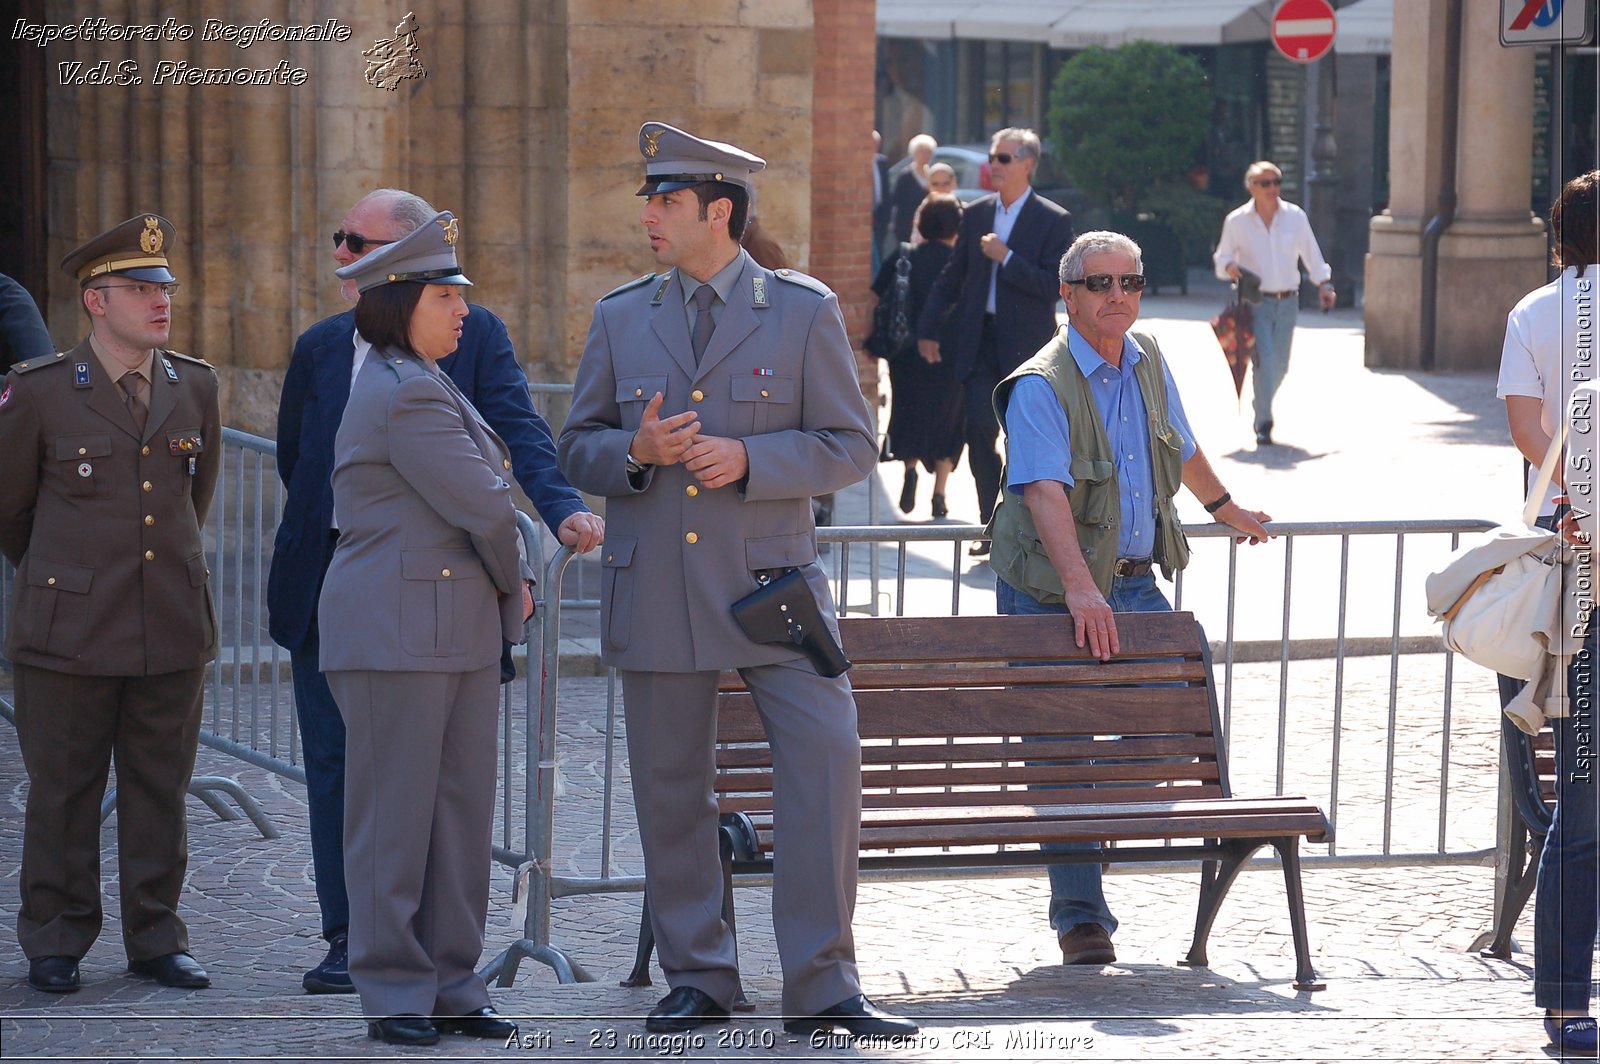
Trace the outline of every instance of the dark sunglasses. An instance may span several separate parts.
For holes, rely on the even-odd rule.
[[[1259,187],[1272,187],[1281,185],[1281,179],[1273,177],[1274,178],[1260,178],[1256,179],[1255,184]]]
[[[1070,285],[1083,285],[1089,292],[1099,294],[1110,290],[1114,281],[1118,282],[1124,292],[1132,293],[1142,291],[1147,284],[1145,275],[1129,273],[1116,276],[1109,274],[1093,274],[1080,279],[1066,281]]]
[[[991,162],[997,162],[1004,165],[1009,165],[1016,160],[1024,157],[1005,152],[991,152],[988,157]]]
[[[365,237],[353,232],[347,232],[341,229],[333,232],[333,243],[336,249],[342,242],[354,254],[360,255],[370,246],[375,247],[394,243],[394,240],[377,240]]]

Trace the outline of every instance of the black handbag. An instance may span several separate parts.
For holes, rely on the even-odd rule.
[[[909,245],[901,244],[897,250],[895,265],[895,278],[889,290],[880,299],[874,310],[873,328],[863,345],[870,355],[883,359],[894,358],[912,337],[912,325],[909,319],[910,299],[910,272]]]
[[[851,666],[823,619],[821,612],[801,570],[789,569],[775,579],[764,579],[763,586],[734,603],[731,608],[736,621],[747,637],[757,643],[798,646],[822,677],[842,676]]]

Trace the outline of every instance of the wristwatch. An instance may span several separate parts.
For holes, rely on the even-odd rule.
[[[626,456],[626,471],[629,476],[640,474],[645,471],[646,466],[640,462],[629,452]]]

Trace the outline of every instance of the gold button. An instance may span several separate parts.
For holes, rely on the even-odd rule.
[[[150,449],[148,446],[144,446],[141,451],[141,455],[147,457],[150,455]]]
[[[147,493],[153,491],[153,486],[151,482],[145,481],[142,485],[142,490]]]
[[[686,533],[685,538],[686,542],[692,545],[698,542],[698,534],[693,531]]]
[[[57,582],[56,578],[50,576],[47,580],[47,584],[50,586],[54,586]]]
[[[691,393],[691,397],[694,402],[700,402],[704,400],[704,395],[703,391],[696,389]]]
[[[148,562],[154,560],[155,555],[153,551],[147,550],[145,553],[145,558]]]
[[[155,522],[153,515],[146,515],[144,519],[144,524],[147,526],[153,526]]]
[[[81,457],[87,454],[86,448],[80,447],[78,450],[78,453]]]
[[[615,558],[615,554],[608,554],[605,560],[609,563],[614,562]]]
[[[642,397],[643,393],[642,388],[636,388],[635,393],[635,397]]]
[[[770,397],[769,391],[765,389],[760,391],[761,397],[766,398]]]
[[[448,567],[441,570],[441,576],[447,578],[451,576],[451,571]]]
[[[699,490],[697,485],[692,484],[687,486],[685,490],[687,495],[690,497],[698,496]]]
[[[503,468],[509,471],[512,467],[512,462],[508,459],[503,459]]]

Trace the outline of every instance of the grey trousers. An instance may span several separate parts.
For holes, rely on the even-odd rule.
[[[772,912],[784,982],[782,1010],[788,1016],[813,1015],[859,993],[852,927],[857,880],[861,797],[860,747],[853,696],[846,678],[822,678],[804,659],[739,670],[755,699],[775,759],[775,858]],[[661,965],[671,987],[693,986],[727,1007],[739,986],[735,942],[721,914],[723,894],[717,834],[717,803],[713,793],[717,672],[661,673],[621,671],[634,803],[641,835],[653,925]]]
[[[462,1015],[489,1004],[488,990],[474,968],[481,956],[489,892],[496,769],[499,664],[469,673],[334,671],[326,674],[346,727],[344,862],[350,907],[349,970],[367,1016],[375,1018],[401,1014]]]

